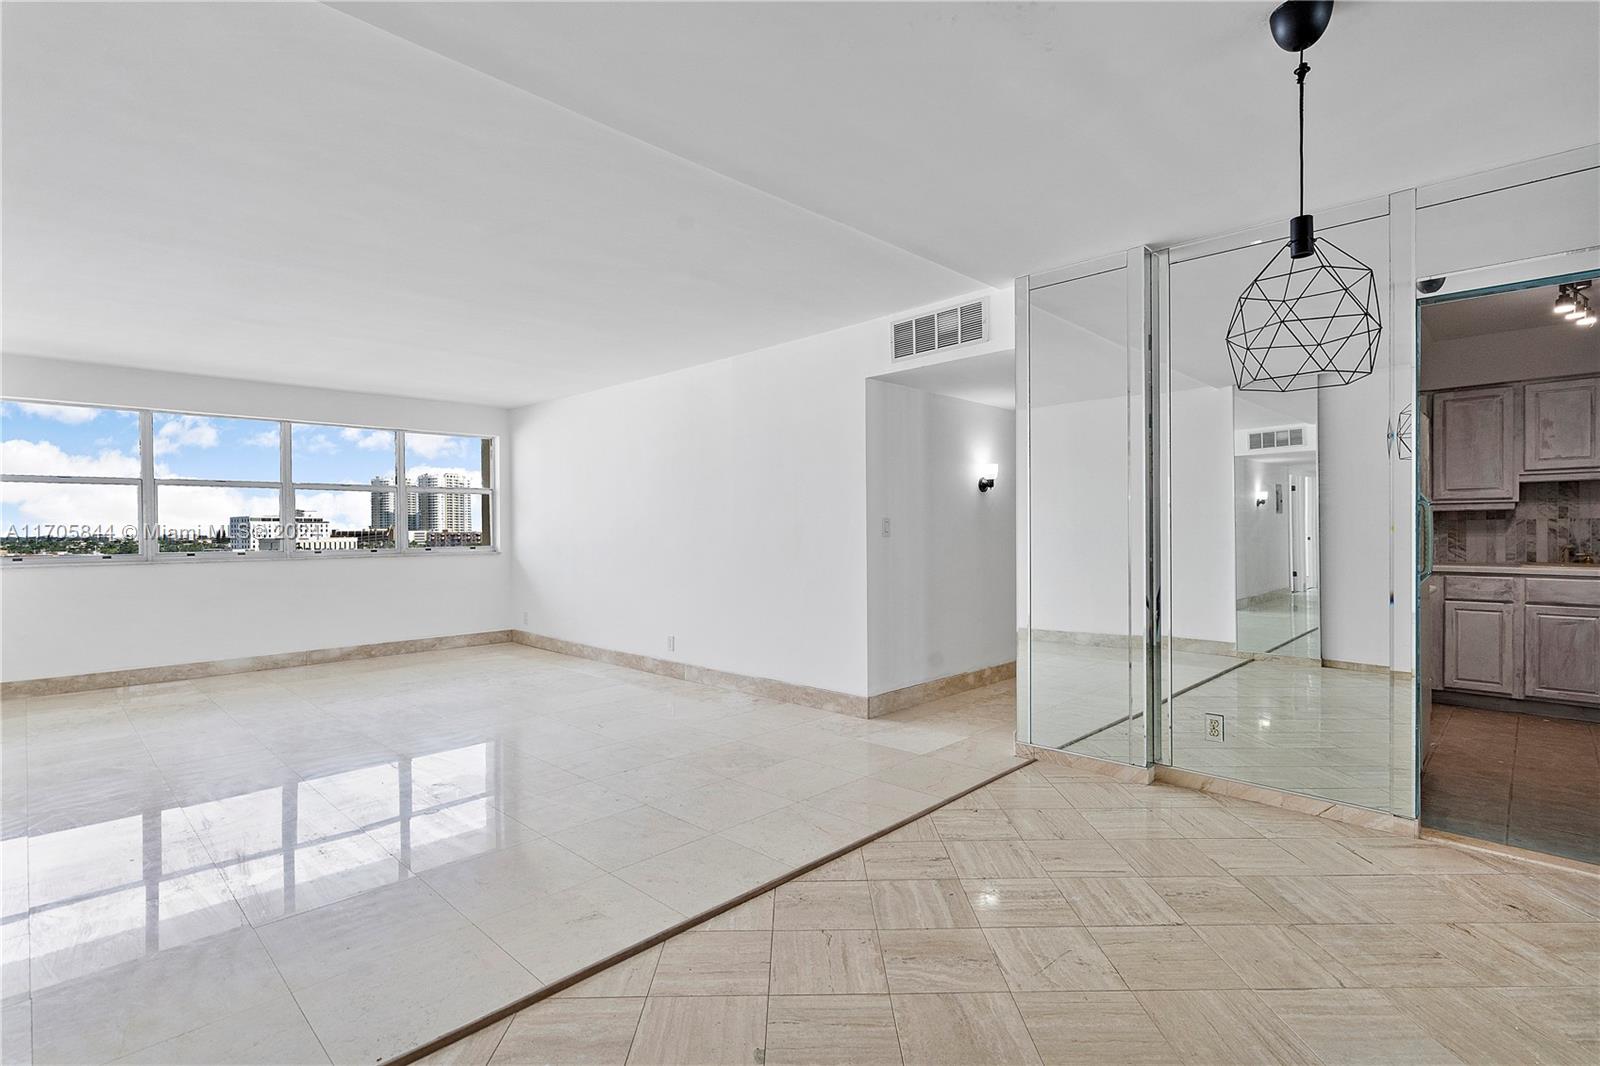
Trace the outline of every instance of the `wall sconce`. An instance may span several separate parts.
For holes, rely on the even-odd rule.
[[[1257,491],[1255,498],[1255,505],[1259,508],[1265,505],[1268,500],[1268,494],[1263,491]]]
[[[992,463],[979,466],[978,488],[980,492],[986,492],[995,486],[998,473],[998,465]]]

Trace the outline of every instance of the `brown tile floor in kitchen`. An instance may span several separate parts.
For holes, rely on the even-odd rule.
[[[1036,763],[435,1053],[430,1064],[901,1063],[1506,1063],[1600,1061],[1600,877],[1375,832],[1275,808],[1168,787],[1115,784],[1058,766]]]
[[[1422,822],[1425,827],[1593,863],[1600,863],[1600,724],[1523,714],[1435,705],[1422,778]]]

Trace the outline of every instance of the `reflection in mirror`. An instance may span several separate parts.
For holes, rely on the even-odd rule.
[[[1128,269],[1119,268],[1032,291],[1029,310],[1030,648],[1031,727],[1033,743],[1119,761],[1143,760],[1144,692],[1143,543],[1135,543],[1142,486],[1143,455],[1131,456],[1144,408],[1131,402],[1128,344]],[[1137,367],[1131,378],[1140,385]]]
[[[1349,384],[1284,394],[1236,389],[1224,338],[1237,295],[1278,247],[1264,242],[1185,259],[1177,252],[1168,272],[1166,349],[1162,383],[1165,572],[1163,761],[1187,770],[1364,807],[1395,810],[1390,781],[1407,779],[1390,762],[1407,759],[1409,714],[1394,711],[1409,698],[1406,680],[1391,673],[1390,541],[1392,477],[1410,477],[1410,467],[1397,468],[1384,444],[1393,406],[1387,336],[1373,374]],[[1328,229],[1342,248],[1375,268],[1380,293],[1388,289],[1388,220],[1379,218]],[[1224,720],[1214,733],[1207,722],[1214,715]]]
[[[1317,577],[1318,482],[1316,456],[1316,391],[1306,391],[1279,396],[1236,393],[1234,400],[1234,516],[1236,647],[1239,652],[1320,661]]]

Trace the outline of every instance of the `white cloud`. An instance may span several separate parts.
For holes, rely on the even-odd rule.
[[[226,530],[230,517],[276,515],[278,511],[278,496],[275,491],[203,486],[160,486],[157,491],[158,523],[165,530],[209,537],[217,530]]]
[[[372,494],[365,492],[301,491],[296,494],[296,508],[309,512],[311,516],[328,519],[335,530],[365,529],[370,525]]]
[[[253,446],[277,448],[279,441],[279,432],[275,429],[268,429],[245,438],[246,443]]]
[[[215,426],[210,419],[200,416],[178,415],[166,417],[155,433],[154,450],[157,455],[166,454],[187,447],[212,448],[218,443],[218,434]]]
[[[68,406],[64,405],[15,402],[7,406],[32,416],[74,425],[86,423],[94,420],[102,411],[97,408]]]
[[[0,470],[16,474],[38,474],[62,476],[140,477],[139,459],[113,450],[106,450],[95,456],[76,455],[63,452],[59,446],[51,442],[14,439],[0,443]]]
[[[296,447],[303,451],[314,454],[325,454],[334,453],[339,450],[337,443],[321,433],[300,434],[300,440],[296,442]]]
[[[8,509],[15,507],[15,521],[20,525],[74,525],[105,529],[110,535],[121,536],[124,526],[136,526],[138,519],[138,491],[136,486],[119,486],[14,482],[4,485],[4,499]],[[53,443],[10,439],[0,446],[0,468],[8,472],[101,477],[139,477],[139,460],[112,450],[93,456],[68,455]]]
[[[461,467],[423,466],[412,466],[407,469],[407,480],[413,480],[422,475],[433,475],[456,474],[463,476],[472,487],[479,484],[480,471]]]
[[[466,456],[468,444],[467,438],[411,433],[406,433],[406,447],[408,455],[413,454],[423,459],[436,459],[451,456]]]
[[[366,450],[392,450],[394,446],[394,438],[392,433],[387,431],[362,429],[353,427],[347,427],[340,430],[340,435],[343,440],[354,443],[360,448]]]

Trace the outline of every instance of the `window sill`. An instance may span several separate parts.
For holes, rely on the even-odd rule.
[[[255,563],[301,563],[326,560],[354,561],[358,559],[404,559],[441,557],[496,556],[502,554],[497,548],[440,548],[430,550],[356,552],[299,553],[287,557],[276,553],[268,554],[237,555],[223,552],[200,555],[169,553],[153,558],[133,556],[64,558],[45,561],[24,557],[18,559],[0,556],[0,572],[17,572],[44,569],[91,569],[97,567],[179,566],[184,565],[229,565]]]

